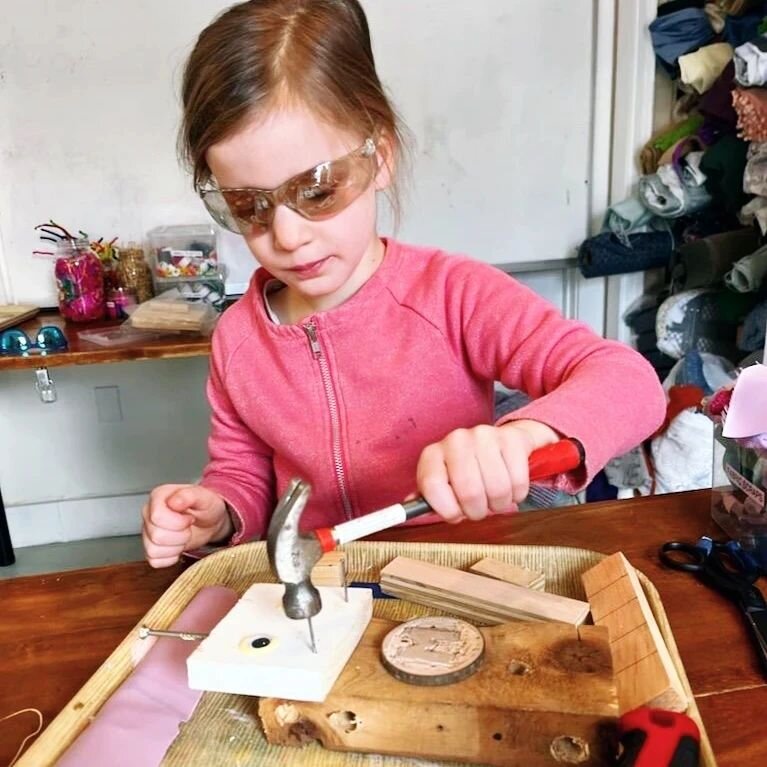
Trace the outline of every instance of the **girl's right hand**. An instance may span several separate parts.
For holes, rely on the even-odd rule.
[[[153,567],[158,568],[170,566],[176,563],[183,552],[196,549],[212,541],[222,540],[234,533],[234,527],[223,498],[216,493],[200,485],[180,485],[168,484],[159,486],[151,491],[149,501],[143,508],[143,526],[142,537],[147,561]]]

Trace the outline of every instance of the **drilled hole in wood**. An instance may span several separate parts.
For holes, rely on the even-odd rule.
[[[550,747],[550,751],[555,761],[564,764],[581,764],[589,759],[589,748],[588,743],[579,738],[572,736],[559,736],[553,740]]]
[[[503,737],[501,733],[497,732],[493,734],[492,737],[494,740],[498,741],[502,740]]]
[[[362,724],[361,720],[358,720],[353,712],[349,711],[337,711],[328,715],[328,719],[333,727],[347,733],[353,732],[359,726]]]
[[[526,662],[518,660],[512,660],[508,665],[507,669],[510,674],[513,675],[523,676],[532,672],[532,667]]]
[[[437,724],[436,727],[437,731],[441,732],[445,729],[443,725],[441,724]]]
[[[293,724],[297,722],[300,717],[300,713],[298,709],[294,704],[288,703],[279,704],[275,709],[275,717],[279,725],[282,726]]]

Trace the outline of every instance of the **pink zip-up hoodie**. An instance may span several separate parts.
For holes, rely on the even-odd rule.
[[[201,484],[219,493],[233,510],[237,529],[233,543],[264,536],[277,499],[293,476],[309,481],[314,489],[301,521],[304,529],[335,524],[401,501],[416,490],[416,466],[422,450],[454,430],[493,422],[494,380],[527,393],[534,401],[499,420],[532,419],[545,423],[563,435],[579,439],[587,455],[585,467],[557,478],[555,486],[571,493],[584,486],[609,459],[637,445],[662,423],[666,399],[653,368],[637,353],[623,344],[601,338],[582,323],[564,319],[552,305],[495,267],[471,259],[387,239],[383,263],[363,287],[342,305],[289,326],[274,323],[266,311],[262,289],[272,275],[259,268],[243,298],[222,315],[213,337],[208,395],[212,411],[209,458]]]

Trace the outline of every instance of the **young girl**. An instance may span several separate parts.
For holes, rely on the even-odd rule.
[[[610,458],[635,446],[662,422],[666,399],[654,372],[640,356],[624,345],[599,338],[582,324],[562,318],[552,306],[496,268],[477,261],[380,237],[376,230],[376,192],[391,189],[402,152],[401,127],[377,77],[365,15],[357,0],[252,0],[230,8],[201,33],[184,73],[182,142],[197,189],[211,215],[222,226],[241,233],[261,266],[242,299],[223,314],[213,337],[208,395],[212,413],[208,463],[200,484],[159,486],[144,509],[144,543],[148,560],[156,568],[173,564],[183,552],[213,542],[241,542],[263,536],[278,497],[294,475],[310,481],[314,490],[301,523],[308,529],[337,523],[421,493],[443,521],[457,522],[515,510],[528,493],[528,457],[532,451],[565,437],[577,438],[585,449],[585,465],[557,480],[557,487],[573,492],[584,485]],[[531,403],[493,424],[494,380],[532,396]]]

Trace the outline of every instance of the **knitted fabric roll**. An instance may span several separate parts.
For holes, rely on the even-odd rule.
[[[603,232],[584,241],[578,249],[578,266],[583,276],[588,278],[627,273],[666,266],[669,262],[674,246],[673,237],[670,232],[641,233],[628,236],[629,245],[624,245],[612,232]]]
[[[738,87],[733,90],[733,105],[738,116],[737,128],[739,137],[747,141],[762,142],[767,141],[767,89],[759,88],[750,88],[746,89]]]
[[[705,93],[714,83],[733,57],[733,47],[727,43],[715,43],[703,47],[693,52],[680,57],[678,61],[680,69],[680,74],[682,82],[692,87],[699,93]]]

